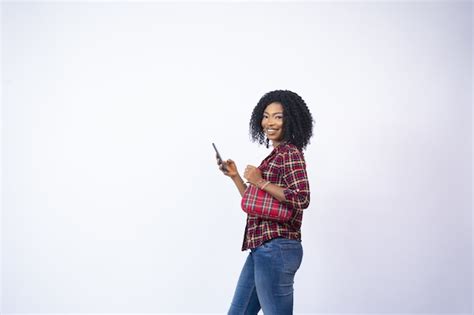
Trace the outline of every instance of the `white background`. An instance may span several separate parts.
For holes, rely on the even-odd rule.
[[[2,226],[2,313],[81,312],[226,313],[246,254],[240,251],[246,218],[239,206],[240,197],[232,182],[217,171],[211,141],[216,143],[224,157],[234,159],[241,171],[247,164],[258,165],[269,151],[249,141],[248,124],[252,109],[264,93],[276,89],[291,89],[304,97],[315,119],[315,135],[305,154],[313,197],[303,221],[304,260],[295,280],[295,313],[470,313],[472,309],[472,164],[472,2],[273,2],[143,3],[90,1],[72,3],[50,2],[2,2]]]

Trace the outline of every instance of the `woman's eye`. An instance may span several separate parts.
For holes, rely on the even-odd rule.
[[[276,116],[276,119],[282,119],[284,117],[280,116]]]

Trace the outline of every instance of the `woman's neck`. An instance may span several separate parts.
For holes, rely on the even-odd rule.
[[[273,139],[272,144],[272,146],[275,148],[279,146],[282,142],[283,141],[274,141]]]

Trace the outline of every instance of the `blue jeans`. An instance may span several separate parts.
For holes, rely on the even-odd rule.
[[[285,239],[286,238],[277,238],[266,242],[260,246],[251,250],[241,272],[228,315],[245,314],[257,314],[261,308],[265,315],[286,315],[293,314],[293,289],[294,277],[301,264],[303,253],[301,241]]]

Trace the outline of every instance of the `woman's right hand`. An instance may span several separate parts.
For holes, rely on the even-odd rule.
[[[226,161],[220,161],[218,158],[217,161],[219,168],[225,175],[230,177],[232,178],[238,175],[238,171],[235,163],[233,160],[229,159]],[[226,167],[226,171],[224,171],[224,166]]]

